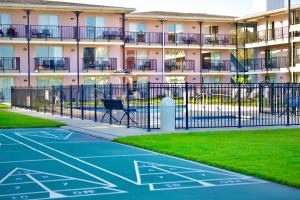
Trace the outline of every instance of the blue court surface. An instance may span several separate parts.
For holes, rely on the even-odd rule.
[[[166,199],[179,200],[294,200],[300,200],[300,190],[251,177],[180,159],[140,149],[99,139],[93,137],[56,128],[45,128],[41,129],[26,129],[4,130],[0,131],[0,200],[46,199],[78,199],[82,200],[95,199],[109,200],[114,199],[162,200]]]

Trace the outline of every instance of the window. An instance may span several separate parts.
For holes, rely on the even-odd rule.
[[[87,16],[87,23],[86,21],[87,26],[86,33],[88,38],[103,38],[103,32],[108,30],[105,30],[105,21],[104,17],[100,16]]]
[[[167,29],[168,27],[168,43],[176,43],[174,42],[179,43],[181,38],[182,37],[176,37],[176,34],[182,34],[183,32],[183,25],[181,24],[168,24]]]
[[[36,57],[38,58],[42,58],[55,57],[59,58],[63,57],[63,48],[61,47],[54,47],[50,46],[52,47],[46,46],[40,46],[36,47]]]
[[[0,77],[0,95],[3,95],[4,96],[4,100],[7,101],[11,100],[11,87],[14,86],[14,78],[10,77]]]
[[[4,13],[0,13],[0,24],[3,25],[7,25],[11,24],[11,15],[9,14]]]
[[[55,77],[38,77],[37,82],[38,87],[51,86],[58,86],[63,85],[63,78]]]
[[[14,66],[13,65],[14,49],[14,47],[12,46],[0,46],[0,58],[1,56],[0,62],[2,66],[0,68],[9,69],[13,69]]]
[[[144,32],[142,33],[146,32],[145,24],[143,23],[129,23],[129,31],[132,32]]]
[[[57,15],[39,15],[39,32],[44,33],[50,33],[50,37],[60,37],[60,31],[58,25],[59,27],[59,19]]]
[[[209,29],[209,34],[214,35],[218,34],[219,32],[219,27],[217,26],[210,26]]]
[[[84,85],[95,85],[93,84],[102,85],[109,84],[109,79],[108,77],[104,77],[97,76],[93,77],[84,77]]]

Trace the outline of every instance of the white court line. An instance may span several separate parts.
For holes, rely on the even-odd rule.
[[[83,159],[98,158],[108,158],[121,157],[125,157],[140,156],[155,156],[158,154],[122,154],[120,155],[103,156],[91,156],[77,157]]]
[[[138,162],[134,160],[134,166],[137,180],[137,184],[141,185],[141,178],[138,165],[137,163]]]
[[[111,142],[117,145],[124,146],[142,151],[148,152],[151,153],[155,153],[162,156],[168,157],[173,159],[182,161],[194,164],[200,166],[212,169],[219,171],[224,171],[222,172],[233,174],[237,176],[243,176],[255,178],[256,177],[248,176],[234,172],[227,170],[211,166],[210,166],[206,164],[200,163],[193,161],[182,158],[177,157],[161,153],[144,149],[138,147],[132,146],[125,144],[115,142]],[[265,182],[267,182],[266,180]]]
[[[49,192],[49,197],[52,198],[63,198],[67,196],[54,192],[56,191],[53,191],[37,180],[29,174],[26,174],[26,176],[27,176],[32,180],[38,185],[42,188],[48,192]]]
[[[79,178],[71,177],[63,175],[50,173],[40,171],[32,170],[22,168],[18,168],[16,169],[23,170],[29,170],[30,172],[30,174],[34,175],[38,174],[52,176],[60,177],[65,179],[66,180],[75,180],[82,181],[90,183],[104,186],[107,186],[100,183],[92,181]],[[22,174],[15,174],[18,175],[24,175]]]
[[[205,186],[201,185],[197,186],[184,187],[168,188],[155,189],[153,185],[155,184],[149,184],[149,189],[152,191],[170,190],[186,189],[199,188],[203,188],[212,187],[210,186]],[[218,187],[235,186],[245,185],[258,184],[262,184],[267,182],[265,181],[261,181],[255,180],[256,182],[247,183],[243,183],[229,184],[214,185],[213,187]]]
[[[12,174],[18,169],[16,168],[10,172],[4,177],[0,180],[0,184],[10,176],[12,175],[10,174]]]
[[[134,184],[137,185],[137,183],[136,182],[129,179],[120,175],[105,169],[90,163],[82,160],[80,159],[63,152],[48,146],[25,137],[21,135],[15,134],[22,138],[26,140],[30,141],[46,148],[56,152],[73,159],[77,161],[85,164],[100,170],[115,176],[122,179],[126,181]],[[56,159],[55,157],[51,156],[52,158]],[[45,154],[47,153],[41,152]],[[69,165],[71,164],[65,163]],[[49,156],[51,155],[46,154]],[[109,183],[112,185],[114,184]],[[39,151],[38,149],[37,151]]]
[[[5,135],[2,135],[5,137],[23,145],[34,151],[35,151],[48,157],[52,158],[52,159],[57,161],[74,169],[81,172],[102,182],[106,183],[112,187],[116,187],[115,185],[105,180],[90,173],[84,170],[72,165],[61,160],[57,158],[46,153],[36,149],[30,146],[15,139]],[[25,137],[19,135],[19,137],[20,137],[27,139]],[[30,140],[29,138],[28,140]]]
[[[3,161],[5,162],[0,162],[0,164],[4,164],[15,163],[21,163],[34,162],[38,162],[49,161],[53,161],[53,159],[38,159],[36,160],[28,160],[14,161],[5,161],[7,162]]]
[[[214,184],[208,183],[204,181],[202,181],[192,178],[189,177],[181,174],[176,174],[178,173],[172,172],[164,169],[158,168],[160,167],[153,166],[153,168],[163,171],[164,171],[171,174],[187,179],[193,181],[197,182],[205,186],[214,186]]]
[[[148,168],[153,166],[160,167],[167,167],[180,169],[185,170],[189,170],[191,171],[175,172],[178,173],[192,173],[197,172],[208,173],[221,175],[232,176],[242,178],[251,178],[248,176],[240,174],[238,175],[234,175],[230,173],[225,173],[209,171],[205,170],[190,168],[177,166],[164,164],[153,163],[149,162],[141,161],[137,161],[137,162],[146,164],[149,166],[140,166],[140,168]],[[146,175],[148,174],[144,174],[142,175]]]

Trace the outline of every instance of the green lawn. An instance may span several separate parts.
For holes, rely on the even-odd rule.
[[[10,108],[10,106],[5,104],[0,103],[0,109]]]
[[[236,131],[225,131],[198,133],[180,134],[149,135],[145,136],[129,137],[116,139],[115,141],[152,150],[158,152],[164,153],[227,169],[262,178],[300,188],[300,129],[277,129],[275,130]]]
[[[15,128],[25,128],[44,127],[57,127],[65,125],[62,123],[57,122],[49,120],[33,117],[15,113],[13,112],[2,110],[0,110],[0,129]]]

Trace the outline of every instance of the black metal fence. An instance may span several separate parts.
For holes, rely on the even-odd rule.
[[[194,83],[176,84],[138,84],[130,85],[123,84],[67,86],[40,87],[22,88],[12,87],[12,106],[34,110],[40,112],[45,112],[83,119],[86,119],[113,124],[120,124],[130,127],[135,127],[149,130],[160,128],[160,102],[165,97],[172,97],[175,102],[176,115],[175,120],[177,129],[200,128],[237,127],[270,126],[279,126],[300,125],[300,84],[280,83],[236,84],[219,83],[213,84],[198,84]],[[122,106],[107,112],[104,105],[104,100],[120,100]]]

